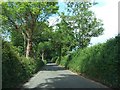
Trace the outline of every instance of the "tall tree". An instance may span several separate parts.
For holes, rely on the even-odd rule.
[[[52,14],[56,13],[58,9],[57,3],[55,2],[21,2],[23,3],[17,2],[4,2],[6,3],[2,3],[2,11],[3,9],[2,16],[7,18],[6,19],[6,20],[4,25],[13,28],[10,30],[16,30],[17,32],[22,34],[24,38],[24,41],[27,40],[26,51],[26,57],[27,57],[31,56],[32,52],[33,39],[33,35],[36,29],[37,23],[39,22],[43,22]]]
[[[68,11],[70,16],[69,18],[69,22],[70,26],[74,29],[75,33],[76,40],[79,42],[78,46],[79,48],[83,48],[89,45],[90,41],[92,37],[96,37],[102,34],[103,30],[104,30],[103,27],[102,21],[96,18],[95,15],[90,9],[92,7],[92,3],[88,2],[68,2],[67,5],[68,6],[67,11]]]
[[[70,26],[68,22],[67,23],[67,19],[68,17],[63,14],[65,13],[62,13],[61,15],[60,13],[61,21],[59,24],[57,24],[55,29],[53,30],[52,35],[51,42],[53,46],[54,49],[55,47],[55,50],[59,58],[59,60],[61,60],[61,56],[67,55],[68,53],[68,51],[70,51],[75,47],[76,43],[73,30]]]

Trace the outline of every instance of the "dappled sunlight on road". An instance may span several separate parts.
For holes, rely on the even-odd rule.
[[[43,68],[43,69],[36,74],[26,83],[22,86],[25,88],[107,88],[107,87],[101,84],[85,78],[81,76],[77,76],[77,75],[68,70],[66,70],[63,68],[59,66],[58,66],[54,63],[49,63],[44,67]]]

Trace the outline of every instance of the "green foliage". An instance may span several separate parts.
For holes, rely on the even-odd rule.
[[[17,87],[20,83],[24,82],[26,79],[31,78],[29,77],[40,69],[40,67],[44,66],[43,65],[43,62],[40,60],[35,60],[31,58],[20,57],[15,47],[11,45],[7,42],[3,41],[2,44],[2,87],[5,88]]]
[[[63,56],[61,59],[60,65],[64,66],[66,69],[69,62],[70,58],[69,59],[70,55],[65,55],[67,56]]]
[[[72,59],[65,59],[68,57],[66,56],[61,60],[60,64],[65,66],[66,64],[67,63],[68,63],[66,67],[75,72],[80,73],[88,77],[101,82],[109,86],[114,88],[115,87],[120,87],[120,80],[119,82],[120,78],[119,75],[120,73],[118,69],[118,65],[120,62],[119,53],[120,55],[120,49],[118,48],[120,45],[120,36],[116,36],[116,38],[115,39],[111,39],[106,42],[107,43],[100,44],[86,48],[82,49],[80,49],[71,55],[70,54],[71,58]]]
[[[58,64],[60,61],[62,56],[67,55],[69,51],[71,51],[74,47],[75,49],[76,44],[76,40],[75,39],[73,31],[74,33],[74,31],[69,25],[67,21],[67,19],[68,17],[63,14],[65,13],[62,13],[61,15],[60,13],[61,21],[59,24],[58,23],[54,29],[53,33],[52,31],[51,40],[51,44],[53,50],[54,50],[53,54],[54,52],[54,56],[52,57],[54,57],[58,56],[59,58],[58,60],[57,58],[57,62],[56,59],[53,58],[53,60],[55,63],[55,60]]]
[[[67,10],[69,14],[68,21],[70,26],[74,29],[75,33],[75,36],[78,43],[79,48],[83,48],[88,46],[90,42],[91,38],[92,37],[96,37],[102,34],[104,29],[103,30],[103,26],[102,21],[96,18],[95,15],[90,9],[92,7],[92,3],[88,2],[76,2],[78,3],[74,2],[75,3],[71,2],[68,2],[67,5]]]
[[[47,64],[47,60],[42,61],[45,63],[43,64]]]
[[[23,45],[23,40],[24,40],[21,33],[19,33],[16,31],[12,31],[11,34],[11,40],[13,45],[16,46],[22,46],[23,47],[24,43]]]
[[[1,2],[2,9],[2,13],[0,13],[0,18],[3,19],[2,28],[3,32],[4,30],[10,32],[11,32],[11,38],[14,45],[18,46],[22,46],[23,50],[23,54],[24,56],[26,50],[26,57],[32,57],[33,48],[32,46],[36,45],[36,42],[34,40],[38,38],[38,35],[35,34],[39,34],[43,31],[42,30],[46,29],[45,21],[47,21],[48,17],[52,15],[53,14],[55,14],[58,10],[57,2],[21,2],[3,2],[2,4]],[[38,41],[37,44],[39,43]],[[25,48],[27,47],[28,49]],[[42,26],[41,24],[42,22]]]
[[[2,59],[3,67],[3,87],[12,87],[16,86],[25,79],[30,77],[33,73],[37,72],[42,65],[47,63],[48,60],[50,60],[57,63],[62,65],[71,70],[74,71],[84,74],[90,77],[98,80],[110,86],[117,86],[117,78],[119,78],[117,74],[118,73],[116,68],[119,56],[117,51],[118,47],[119,40],[119,36],[114,39],[109,40],[107,43],[97,45],[89,48],[81,49],[78,50],[74,53],[70,54],[71,51],[77,47],[79,48],[83,48],[88,46],[90,41],[92,37],[96,37],[102,34],[103,30],[103,26],[102,21],[98,19],[95,17],[93,12],[88,9],[93,5],[90,3],[77,3],[69,2],[67,3],[68,15],[63,14],[65,13],[59,14],[59,15],[61,19],[61,22],[54,27],[48,27],[48,23],[46,22],[49,16],[53,15],[51,14],[56,14],[58,10],[57,2],[22,2],[24,3],[16,2],[5,2],[0,4],[2,7],[3,11],[0,15],[0,17],[2,20],[2,24],[1,29],[5,36],[10,35],[12,45],[8,44],[8,43],[3,41],[3,61]],[[27,58],[24,57],[25,53]],[[30,56],[35,58],[29,58]],[[42,60],[39,59],[42,58]]]
[[[24,44],[24,40],[22,34],[17,32],[18,31],[13,31],[9,34],[11,34],[11,37],[10,37],[12,45],[17,47],[18,49],[18,51],[20,55],[24,55],[25,50],[24,52],[25,49],[24,46],[25,48]]]

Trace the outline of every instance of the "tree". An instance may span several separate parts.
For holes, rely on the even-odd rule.
[[[68,17],[64,15],[64,13],[62,13],[61,15],[60,13],[61,22],[58,24],[57,24],[55,29],[53,30],[52,35],[51,42],[53,46],[53,48],[54,48],[56,52],[58,57],[59,57],[59,62],[61,60],[61,56],[67,55],[68,53],[68,51],[72,51],[72,50],[76,45],[75,37],[74,36],[73,29],[70,27],[68,21],[67,23],[67,19]]]
[[[96,18],[94,14],[90,9],[91,6],[92,8],[92,3],[86,2],[68,2],[67,5],[68,6],[67,11],[68,11],[70,16],[69,18],[69,22],[70,26],[74,29],[76,40],[77,40],[79,44],[78,45],[79,48],[83,48],[89,45],[90,41],[92,37],[96,37],[102,34],[103,30],[104,30],[102,26],[103,26],[102,21]]]
[[[39,29],[37,28],[36,28],[38,24],[36,23],[43,22],[52,14],[56,13],[58,9],[58,6],[56,6],[57,2],[21,2],[23,3],[17,2],[4,2],[6,3],[2,3],[2,7],[3,13],[2,11],[2,16],[6,18],[4,25],[5,26],[10,27],[11,33],[14,30],[18,31],[17,32],[22,34],[25,42],[26,39],[27,43],[26,52],[26,57],[27,57],[31,56],[32,52],[33,38],[34,33],[36,29]]]
[[[45,60],[44,55],[45,57],[45,52],[46,54],[48,50],[51,49],[51,43],[49,42],[42,42],[38,44],[38,51],[39,49],[38,53],[40,53],[37,55],[40,55],[43,61]]]

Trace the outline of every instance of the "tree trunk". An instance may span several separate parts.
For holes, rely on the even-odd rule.
[[[58,64],[60,63],[62,54],[62,45],[60,43],[59,47],[59,51],[58,49],[59,53],[59,57]]]
[[[32,38],[28,38],[27,41],[27,45],[26,54],[26,58],[31,57],[32,51]]]
[[[42,51],[42,61],[44,61],[44,51]]]
[[[24,41],[24,48],[23,46],[24,50],[24,56],[26,53],[26,35],[22,32],[23,37]]]
[[[26,52],[25,48],[26,50],[26,37],[24,35],[24,56]]]

